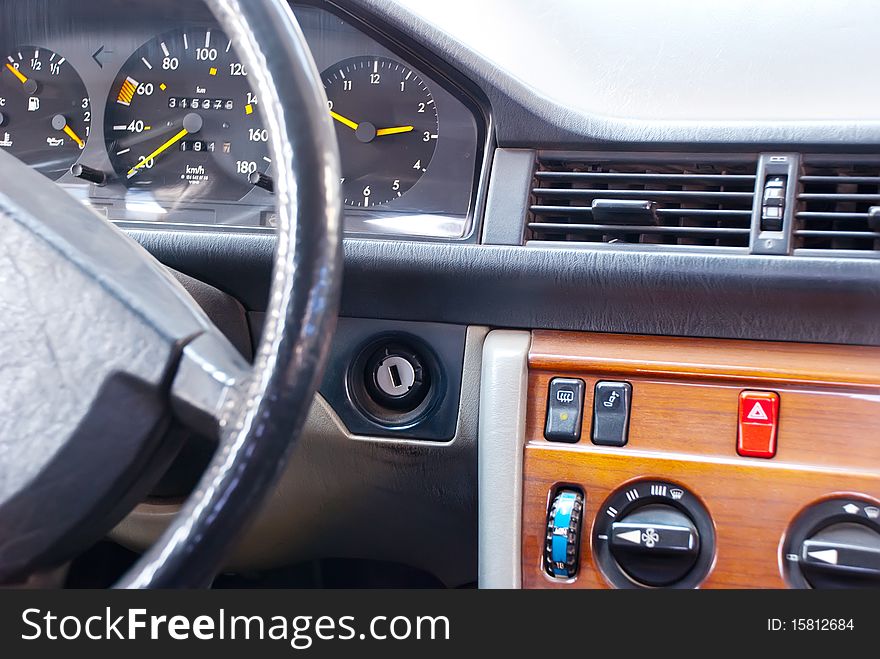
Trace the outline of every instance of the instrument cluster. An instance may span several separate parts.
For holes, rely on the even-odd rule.
[[[221,226],[271,229],[274,224],[273,171],[258,99],[232,41],[220,29],[200,0],[160,0],[149,3],[102,0],[92,3],[59,0],[47,4],[47,0],[0,1],[10,19],[0,29],[0,147],[41,172],[112,220],[125,224],[156,223],[178,227]],[[352,233],[404,235],[426,238],[465,239],[470,235],[482,166],[485,119],[477,103],[457,85],[422,62],[414,65],[353,18],[317,4],[293,6],[320,70],[340,148],[347,231]],[[37,25],[26,19],[39,14],[47,17]]]

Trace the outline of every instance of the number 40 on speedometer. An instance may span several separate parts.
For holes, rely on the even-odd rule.
[[[105,137],[112,164],[117,175],[131,190],[141,190],[159,198],[185,200],[195,199],[238,200],[254,189],[249,177],[257,172],[265,173],[271,164],[267,149],[268,133],[261,123],[257,109],[258,100],[249,87],[246,69],[239,60],[229,39],[221,31],[208,29],[172,32],[153,39],[135,52],[123,66],[114,83],[105,114]]]

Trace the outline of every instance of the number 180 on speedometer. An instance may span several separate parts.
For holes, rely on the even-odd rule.
[[[257,110],[258,100],[249,87],[246,68],[240,62],[229,39],[218,30],[189,30],[173,32],[156,38],[138,49],[123,66],[114,83],[105,114],[105,137],[112,164],[118,177],[131,189],[147,191],[157,198],[185,200],[200,199],[237,200],[252,191],[251,174],[266,172],[271,164],[267,149],[268,132],[261,124]]]

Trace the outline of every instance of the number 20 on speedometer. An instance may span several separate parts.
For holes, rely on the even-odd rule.
[[[254,172],[266,172],[271,164],[267,148],[268,133],[260,122],[256,98],[248,84],[247,72],[226,35],[217,30],[205,29],[172,32],[156,38],[138,49],[123,66],[114,83],[105,114],[105,137],[110,158],[117,176],[131,189],[147,192],[158,198],[184,201],[205,198],[216,200],[238,200],[254,188],[249,179]]]

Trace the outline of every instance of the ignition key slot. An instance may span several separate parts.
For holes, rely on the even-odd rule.
[[[401,334],[392,334],[376,337],[363,347],[350,368],[348,379],[349,395],[361,412],[375,422],[391,428],[412,424],[425,416],[434,407],[441,392],[438,379],[440,374],[438,363],[432,352],[415,337]]]
[[[459,417],[467,331],[467,327],[445,324],[341,317],[339,322],[325,377],[318,391],[353,435],[360,436],[444,442],[454,439]]]
[[[424,401],[430,382],[430,375],[417,351],[407,344],[396,342],[391,342],[379,346],[367,360],[365,372],[365,384],[367,392],[378,405],[393,410],[404,412],[412,412]]]

